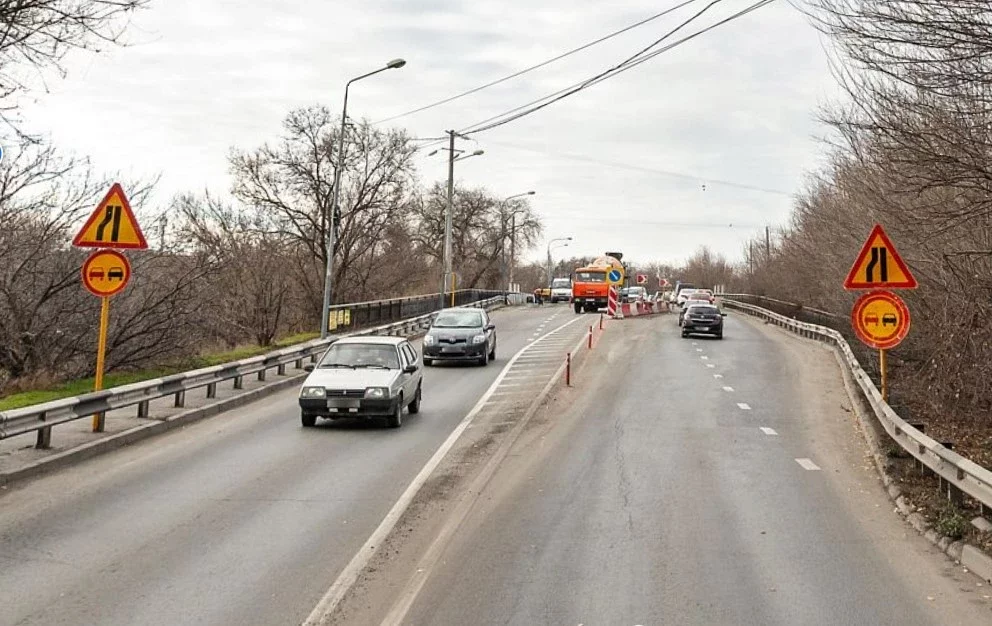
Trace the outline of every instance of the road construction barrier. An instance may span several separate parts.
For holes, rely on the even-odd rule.
[[[187,391],[204,387],[208,398],[215,397],[218,383],[230,381],[235,389],[242,389],[244,377],[255,375],[259,381],[265,381],[267,372],[274,369],[278,375],[285,375],[287,366],[291,365],[297,370],[303,370],[304,361],[315,362],[332,343],[342,337],[375,335],[410,336],[426,330],[430,325],[435,313],[430,313],[388,324],[322,339],[318,339],[258,356],[218,365],[21,408],[0,412],[0,440],[37,431],[36,448],[47,448],[51,446],[52,430],[54,426],[108,411],[136,405],[138,418],[149,417],[149,402],[156,399],[174,396],[174,407],[183,407]],[[477,308],[490,308],[503,305],[507,299],[503,294],[465,305]]]
[[[883,400],[880,392],[868,374],[864,371],[847,341],[841,333],[825,326],[799,321],[743,301],[757,297],[746,294],[721,294],[721,301],[726,308],[736,309],[765,320],[802,336],[826,342],[839,350],[842,362],[858,386],[876,418],[893,440],[921,464],[929,469],[939,477],[942,492],[951,500],[955,500],[966,494],[976,500],[983,508],[992,506],[992,472],[955,452],[948,447],[926,435],[920,429],[904,420]],[[817,311],[817,313],[834,317],[830,312]]]

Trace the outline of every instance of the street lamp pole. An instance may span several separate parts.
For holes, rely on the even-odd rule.
[[[572,236],[566,237],[556,238],[549,241],[547,252],[547,257],[548,277],[547,282],[550,289],[552,278],[552,260],[551,253],[552,245],[556,242],[565,242],[562,246],[568,246],[567,242],[572,240]]]
[[[501,230],[500,249],[503,260],[501,271],[501,280],[503,284],[504,293],[509,290],[513,277],[513,266],[515,247],[515,217],[518,211],[515,209],[509,213],[511,219],[510,240],[510,250],[509,261],[505,252],[506,228],[506,214],[501,215]],[[504,199],[501,204],[504,205],[511,200],[536,194],[534,190],[510,196]]]
[[[347,115],[348,95],[351,84],[386,70],[402,68],[406,63],[404,59],[394,59],[381,68],[351,79],[346,83],[337,150],[337,163],[335,169],[331,205],[329,211],[325,275],[321,320],[321,339],[327,338],[328,333],[329,319],[329,310],[332,298],[333,280],[333,264],[336,233],[336,217],[342,171],[344,166],[344,141]]]

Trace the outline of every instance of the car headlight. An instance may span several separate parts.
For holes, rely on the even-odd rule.
[[[436,337],[432,335],[428,334],[424,336],[423,341],[424,345],[430,346],[435,344],[436,342]]]
[[[472,342],[474,344],[481,344],[486,342],[487,338],[485,334],[480,334],[473,337]]]
[[[385,387],[368,387],[365,392],[365,398],[380,399],[389,397],[389,389]]]
[[[326,396],[326,389],[323,387],[312,386],[302,387],[301,397],[308,398],[322,398]]]

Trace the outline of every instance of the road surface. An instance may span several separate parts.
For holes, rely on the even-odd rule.
[[[43,478],[0,491],[0,624],[186,625],[191,624],[299,624],[388,511],[408,483],[490,385],[510,356],[535,338],[574,318],[567,306],[529,307],[493,312],[498,334],[498,360],[487,367],[445,366],[426,368],[422,413],[406,417],[399,431],[347,422],[320,422],[316,429],[301,429],[295,388],[240,409],[106,455]]]
[[[577,378],[582,389],[553,407],[547,421],[520,439],[463,522],[449,520],[457,529],[435,562],[399,554],[396,567],[383,569],[346,603],[348,624],[629,624],[837,625],[841,624],[972,625],[992,623],[988,587],[944,557],[894,514],[856,431],[834,359],[823,347],[730,315],[724,341],[701,338],[681,339],[673,318],[633,319],[611,325],[598,356]],[[426,552],[427,539],[404,550]]]

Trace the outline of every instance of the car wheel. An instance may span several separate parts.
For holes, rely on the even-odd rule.
[[[421,402],[422,396],[422,385],[418,385],[415,395],[414,400],[409,404],[408,408],[410,414],[415,414],[419,413],[420,409]]]
[[[681,334],[682,339],[683,338],[687,338],[689,334],[683,331]]]
[[[722,331],[718,333],[717,332],[716,337],[717,339],[721,339],[723,338],[723,334]]]
[[[489,359],[489,354],[488,352],[484,352],[483,354],[478,360],[479,365],[484,367],[488,365]]]
[[[574,312],[577,314],[581,314],[583,311],[582,307],[578,304],[574,304]]]
[[[402,414],[404,405],[402,396],[401,394],[399,400],[396,404],[396,407],[394,411],[387,419],[386,423],[389,428],[399,428],[402,423]]]
[[[424,358],[423,361],[425,367],[429,367],[433,365],[433,359],[428,358]]]
[[[488,359],[492,361],[496,361],[496,346],[495,342],[494,342],[492,350],[489,352]]]
[[[301,413],[301,421],[303,427],[314,427],[316,423],[317,416],[315,415],[305,413]]]

